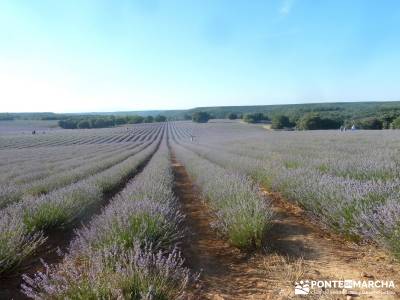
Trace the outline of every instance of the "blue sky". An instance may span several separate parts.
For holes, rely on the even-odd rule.
[[[148,0],[0,0],[0,111],[44,111],[69,112],[191,108],[201,106],[239,105],[348,101],[369,101],[400,100],[400,1],[356,0],[268,0],[260,1],[220,0],[176,1]]]

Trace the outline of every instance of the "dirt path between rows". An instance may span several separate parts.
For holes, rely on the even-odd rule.
[[[195,272],[202,272],[197,287],[193,292],[192,299],[246,299],[249,295],[253,295],[255,299],[265,299],[265,287],[261,283],[267,284],[267,281],[261,269],[251,267],[252,258],[232,247],[221,238],[210,228],[213,218],[209,210],[199,197],[199,193],[192,183],[184,167],[173,158],[173,168],[175,175],[176,186],[175,191],[183,206],[183,211],[186,215],[186,225],[189,230],[188,235],[182,246],[182,250],[188,266]]]
[[[364,289],[369,295],[361,295],[360,290],[329,290],[340,294],[333,295],[326,292],[320,295],[294,296],[294,282],[302,280],[339,280],[343,279],[364,280],[394,280],[396,285],[400,285],[400,267],[389,256],[372,246],[360,246],[345,242],[341,239],[323,230],[317,225],[312,223],[304,211],[282,199],[280,194],[261,191],[271,199],[276,216],[272,229],[266,235],[265,251],[251,254],[242,252],[231,246],[210,227],[215,217],[200,197],[200,192],[191,181],[183,165],[179,163],[173,154],[172,161],[176,184],[175,191],[182,204],[183,211],[186,215],[186,222],[189,232],[182,246],[182,251],[188,266],[195,272],[201,273],[198,283],[191,290],[188,299],[304,299],[400,299],[399,289],[386,289],[395,295],[382,294],[383,289]]]
[[[285,288],[285,281],[282,274],[294,281],[301,279],[318,280],[362,280],[366,281],[373,280],[393,280],[396,285],[395,289],[390,288],[386,289],[349,289],[344,292],[348,295],[325,295],[323,299],[400,299],[400,266],[395,260],[382,250],[372,245],[359,245],[346,241],[342,238],[323,229],[321,225],[312,222],[306,212],[297,206],[287,201],[278,193],[271,193],[264,189],[261,191],[272,200],[273,208],[276,214],[276,219],[273,227],[268,235],[270,252],[276,255],[267,255],[264,261],[267,267],[267,273],[273,278],[277,279],[277,288],[281,288],[284,295],[289,295],[294,285]],[[283,265],[282,260],[275,256],[287,258]],[[368,294],[362,294],[363,290]]]

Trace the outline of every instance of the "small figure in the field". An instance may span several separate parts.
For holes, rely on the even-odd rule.
[[[194,136],[192,135],[190,135],[190,138],[193,143],[194,140]]]
[[[36,134],[36,130],[33,130],[32,133],[32,135],[35,135]]]

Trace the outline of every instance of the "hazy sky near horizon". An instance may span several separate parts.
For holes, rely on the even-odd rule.
[[[323,1],[305,0],[201,0],[195,1],[129,0],[0,0],[0,111],[43,111],[66,112],[165,109],[176,109],[202,106],[247,105],[317,102],[400,100],[400,1],[330,0]]]

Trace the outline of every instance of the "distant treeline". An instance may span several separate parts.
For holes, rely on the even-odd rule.
[[[370,116],[354,118],[350,117],[345,114],[321,112],[309,112],[302,115],[289,115],[276,114],[272,116],[260,113],[246,114],[243,116],[243,120],[248,123],[270,122],[273,129],[285,129],[314,130],[349,128],[354,127],[358,129],[372,129],[376,130],[383,129],[400,129],[400,110],[394,110],[390,112],[386,112],[376,113],[375,116]]]
[[[155,117],[151,116],[144,117],[136,115],[132,116],[117,117],[113,116],[95,116],[77,117],[60,120],[58,123],[61,128],[68,129],[81,129],[100,128],[104,128],[127,124],[149,123],[158,122],[165,122],[167,117],[160,115]]]
[[[208,114],[208,119],[220,118],[233,119],[241,119],[248,123],[270,123],[273,129],[287,129],[310,130],[348,128],[354,126],[359,129],[396,129],[400,128],[400,102],[387,102],[377,103],[362,102],[360,103],[341,103],[286,105],[263,106],[206,108],[201,111],[196,110],[192,115],[204,114]],[[183,119],[190,119],[190,114],[185,114]],[[258,110],[252,113],[247,111]]]
[[[249,123],[257,123],[264,122],[271,123],[273,128],[280,129],[288,128],[305,129],[337,129],[343,126],[349,127],[354,126],[361,129],[377,129],[400,128],[400,101],[394,102],[359,102],[337,103],[322,103],[279,105],[243,106],[206,107],[183,110],[128,112],[76,114],[34,113],[6,113],[0,114],[0,120],[26,119],[35,120],[59,120],[62,128],[94,128],[109,127],[129,123],[137,123],[157,121],[156,119],[160,117],[170,120],[192,120],[196,122],[206,122],[210,119],[241,119]]]
[[[45,112],[41,113],[0,113],[0,121],[21,120],[59,120],[65,118],[67,118],[67,115],[51,113],[52,112]]]
[[[0,121],[8,121],[16,119],[11,115],[7,113],[0,113]]]

